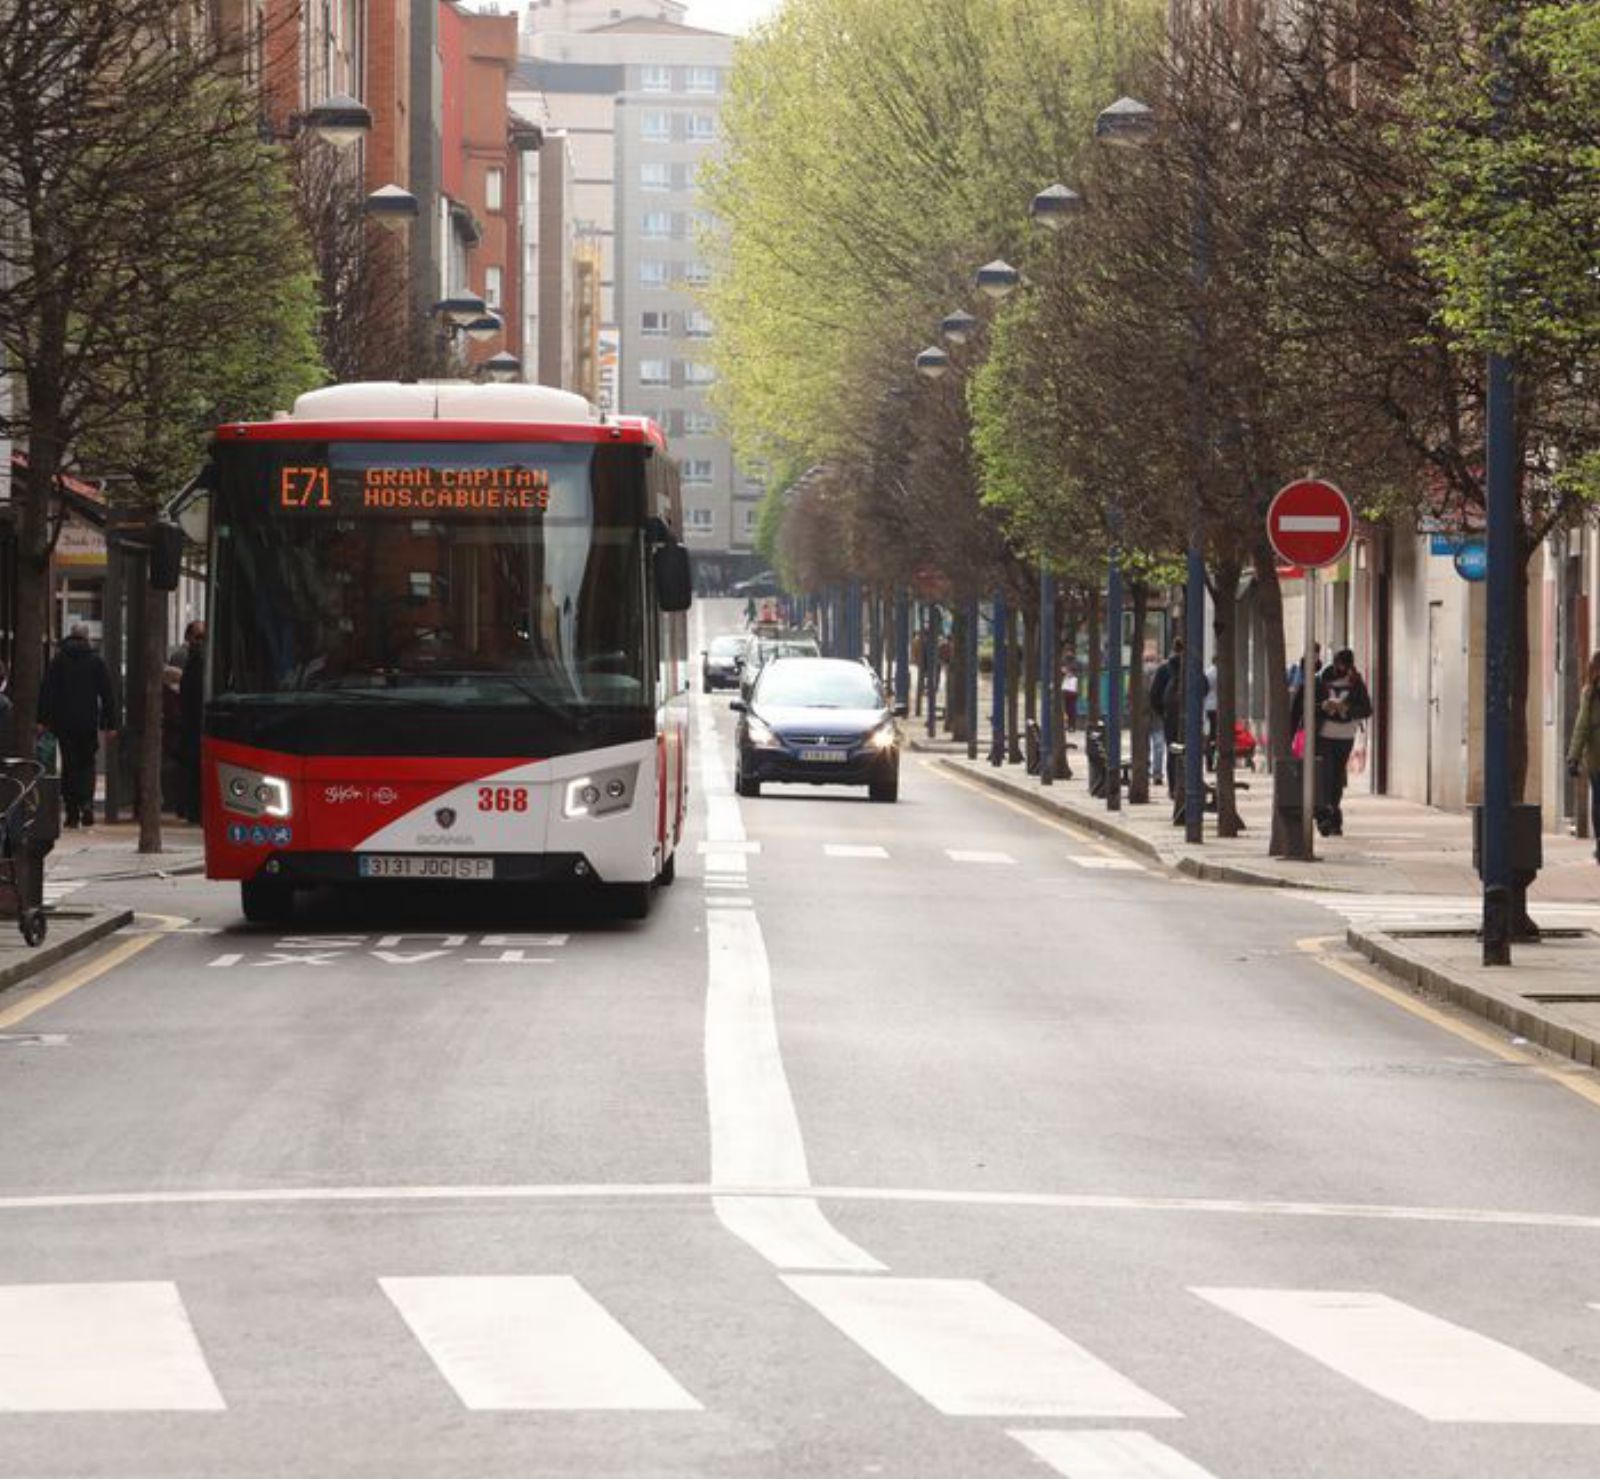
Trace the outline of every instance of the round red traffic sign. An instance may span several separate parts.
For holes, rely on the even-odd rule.
[[[1302,479],[1286,485],[1274,496],[1267,515],[1268,536],[1275,551],[1283,562],[1308,570],[1335,564],[1345,554],[1354,532],[1354,514],[1349,500],[1337,486],[1320,479]]]

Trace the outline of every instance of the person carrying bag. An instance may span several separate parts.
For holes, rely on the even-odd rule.
[[[1600,651],[1595,651],[1589,662],[1580,704],[1568,750],[1568,772],[1575,778],[1586,773],[1590,790],[1591,834],[1595,840],[1595,861],[1600,864]]]

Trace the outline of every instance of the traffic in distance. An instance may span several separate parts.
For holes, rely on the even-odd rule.
[[[445,879],[534,885],[578,882],[596,887],[616,914],[642,918],[657,886],[672,883],[687,805],[690,672],[686,630],[691,575],[681,536],[679,478],[659,429],[642,419],[604,418],[582,397],[536,386],[454,383],[341,385],[301,396],[287,418],[219,429],[208,465],[174,510],[207,545],[211,575],[202,765],[207,876],[239,883],[244,916],[256,924],[287,920],[299,889],[364,881]]]

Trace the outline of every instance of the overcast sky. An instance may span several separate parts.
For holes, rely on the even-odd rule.
[[[778,8],[780,0],[690,0],[688,23],[709,29],[737,33],[742,32]]]

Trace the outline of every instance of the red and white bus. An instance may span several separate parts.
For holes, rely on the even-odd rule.
[[[528,885],[579,880],[605,888],[617,913],[642,918],[656,885],[672,881],[686,803],[689,690],[685,621],[690,591],[676,471],[659,430],[642,420],[604,418],[584,398],[538,386],[449,383],[344,385],[307,394],[280,420],[220,427],[201,484],[209,494],[209,631],[201,779],[208,877],[240,881],[245,917],[264,924],[288,918],[297,888],[362,880],[476,880]]]

